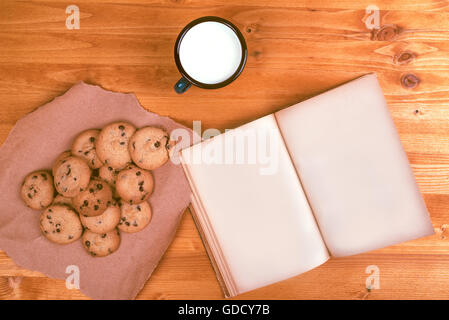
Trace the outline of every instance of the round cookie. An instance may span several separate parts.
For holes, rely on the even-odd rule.
[[[78,216],[74,210],[64,205],[52,205],[45,210],[41,215],[40,220],[40,227],[42,232],[46,238],[55,243],[62,244],[67,244],[75,241],[80,238],[83,232],[83,228]]]
[[[131,138],[129,144],[129,151],[132,159],[137,166],[143,169],[149,170],[153,170],[163,165],[169,158],[169,136],[165,130],[154,127],[145,127],[136,131],[136,132]]]
[[[89,183],[86,189],[73,198],[72,200],[74,208],[79,212],[79,214],[87,217],[91,217],[101,215],[112,202],[112,193],[111,189],[107,183],[97,178],[93,178]]]
[[[89,230],[86,230],[83,235],[82,240],[83,245],[90,255],[96,257],[103,257],[113,253],[117,250],[120,244],[120,235],[119,230],[115,229],[103,234],[98,234],[93,232]]]
[[[125,122],[116,122],[110,124],[103,128],[98,136],[96,143],[96,149],[97,155],[102,162],[115,169],[120,169],[126,166],[131,160],[128,148],[129,139],[134,133],[136,129],[132,124]]]
[[[120,171],[121,170],[115,169],[107,165],[103,165],[103,166],[99,168],[99,178],[107,182],[111,188],[113,195],[114,198],[118,198],[120,197],[116,191],[115,186],[117,177]],[[124,169],[130,169],[136,167],[136,166],[132,164],[128,164]]]
[[[139,204],[133,204],[133,205],[126,203],[121,203],[121,216],[118,228],[123,232],[132,233],[138,232],[145,228],[149,224],[151,220],[152,215],[152,211],[149,203],[145,201]]]
[[[154,181],[152,175],[149,171],[135,167],[133,168],[124,170],[119,173],[117,177],[116,184],[116,190],[118,194],[122,200],[131,204],[137,204],[147,200],[150,196],[153,190],[154,185]]]
[[[55,176],[55,168],[59,167],[60,164],[64,163],[66,158],[70,157],[72,155],[70,150],[66,150],[57,157],[53,165],[52,172],[53,176]]]
[[[107,208],[101,215],[96,216],[92,217],[88,217],[80,216],[81,223],[89,230],[95,233],[101,234],[106,233],[116,228],[120,220],[120,208],[116,202],[112,202]]]
[[[111,187],[115,187],[117,177],[120,171],[121,170],[115,169],[107,165],[103,165],[103,166],[99,168],[99,178],[100,178],[107,182]],[[134,168],[136,167],[136,166],[132,164],[128,164],[123,170]]]
[[[26,205],[31,208],[37,210],[43,209],[51,204],[53,200],[54,194],[54,190],[53,179],[50,173],[46,171],[40,170],[42,171],[36,171],[31,173],[26,176],[22,184],[21,191],[21,196]]]
[[[91,169],[96,169],[102,166],[103,164],[98,157],[96,152],[95,145],[96,140],[101,130],[94,129],[90,129],[84,131],[77,136],[74,141],[72,146],[71,153],[85,160]]]
[[[91,175],[91,171],[89,167],[86,162],[82,159],[78,157],[73,156],[69,156],[64,159],[58,163],[56,163],[53,169],[54,175],[54,181],[57,192],[63,196],[71,198],[77,196],[81,191],[85,190],[89,182]]]
[[[63,195],[58,194],[54,199],[52,204],[56,204],[65,205],[72,207],[73,207],[72,199],[67,197],[61,196]]]
[[[114,187],[116,183],[116,179],[118,174],[120,170],[112,168],[112,167],[107,165],[103,165],[103,166],[99,168],[99,178],[100,178],[105,181],[112,187]]]

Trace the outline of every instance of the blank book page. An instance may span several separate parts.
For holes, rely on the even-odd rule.
[[[182,158],[190,174],[199,198],[212,226],[218,242],[229,268],[239,293],[247,291],[289,278],[318,266],[328,259],[328,253],[280,134],[274,116],[270,115],[196,145],[182,151]],[[226,164],[222,163],[193,163],[195,151],[202,155],[225,150],[221,146],[235,138],[246,136],[250,131],[262,139],[268,133],[273,134],[271,142],[276,153],[277,169],[268,174],[261,174],[267,164],[257,163]],[[235,156],[239,148],[230,148]],[[251,147],[247,145],[245,152]]]

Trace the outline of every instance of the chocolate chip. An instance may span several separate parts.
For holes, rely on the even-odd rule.
[[[161,147],[160,146],[160,142],[158,141],[154,143],[154,146],[157,148]]]
[[[55,232],[60,233],[60,229],[59,228],[55,230],[57,231]]]
[[[28,198],[32,199],[32,195],[29,193],[27,194]]]
[[[47,219],[51,219],[51,216],[49,215],[47,215]]]
[[[120,125],[119,128],[120,130],[124,130],[126,128],[122,125]]]
[[[70,235],[68,237],[69,240],[73,239],[73,237],[74,236]]]
[[[135,146],[135,142],[132,143],[133,149],[137,148]]]
[[[141,200],[144,200],[146,196],[147,195],[143,195],[141,198]]]
[[[88,247],[90,247],[90,241],[85,241],[85,245]]]
[[[97,203],[100,204],[101,202],[101,200],[99,199],[97,199]]]
[[[123,142],[120,142],[120,145],[125,145],[125,142],[121,141]]]
[[[121,217],[121,220],[124,221],[126,220],[126,217]]]
[[[84,206],[88,206],[88,200],[84,200],[83,204]]]
[[[140,186],[139,189],[140,192],[143,192],[144,190],[143,186]]]
[[[130,223],[129,222],[125,222],[126,227],[127,226],[130,226]]]
[[[33,179],[37,179],[37,176],[35,175],[31,178]]]
[[[103,186],[102,184],[97,184],[97,189],[100,190],[104,187]]]
[[[93,193],[94,191],[93,187],[92,189],[91,187],[89,190],[90,193]]]
[[[89,253],[93,256],[96,256],[96,253],[92,252]]]
[[[106,238],[106,236],[108,235],[104,234],[100,237],[105,238]]]
[[[124,131],[121,135],[122,137],[126,135],[126,133]]]
[[[95,137],[90,137],[89,141],[93,143],[94,141],[95,143]]]
[[[43,174],[40,175],[45,179],[43,180],[47,181],[47,175],[43,173]]]
[[[140,176],[141,175],[141,171],[137,171],[136,174],[136,176]]]
[[[139,186],[143,186],[144,185],[144,181],[140,181],[138,184]]]
[[[83,155],[87,156],[89,153],[89,151],[87,151],[83,153],[85,154]]]
[[[108,170],[111,171],[114,169],[112,167],[108,167]]]
[[[138,211],[141,211],[141,207],[139,206],[136,207]]]
[[[137,227],[138,225],[136,221],[134,221],[133,224],[134,227]]]
[[[98,205],[94,205],[94,209],[95,211],[99,209],[99,206]]]
[[[48,209],[49,212],[53,212],[52,209]]]
[[[77,178],[75,177],[72,179],[75,181],[77,181]]]

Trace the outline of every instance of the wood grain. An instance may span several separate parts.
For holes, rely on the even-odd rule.
[[[64,92],[74,84],[80,81],[96,84],[110,90],[135,93],[143,106],[149,110],[171,117],[190,127],[193,120],[201,120],[203,128],[232,128],[322,92],[363,74],[377,72],[401,139],[424,197],[436,231],[435,235],[357,256],[331,260],[318,268],[302,275],[237,297],[249,299],[384,299],[449,299],[449,97],[449,0],[375,1],[381,11],[381,26],[394,29],[393,38],[383,41],[363,23],[366,7],[374,3],[369,0],[261,0],[257,1],[215,0],[200,1],[192,0],[110,0],[106,3],[92,0],[60,1],[2,0],[0,7],[0,144],[4,141],[16,121],[29,112]],[[217,15],[233,21],[243,32],[249,48],[248,63],[241,77],[225,89],[209,91],[193,88],[181,97],[174,93],[173,86],[179,77],[173,59],[173,47],[177,34],[191,20],[204,15]],[[186,211],[175,239],[151,278],[139,295],[138,299],[221,299],[221,291],[190,215]],[[0,252],[0,299],[87,299],[80,291],[66,289],[64,281],[49,279],[40,273],[19,268],[5,253]],[[65,7],[73,3],[79,6],[81,13],[81,30],[65,29]],[[368,291],[365,287],[366,269],[370,264],[380,267],[380,289]],[[401,86],[401,76],[413,73],[420,82],[413,90]]]

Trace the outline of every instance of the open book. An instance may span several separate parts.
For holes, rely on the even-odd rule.
[[[357,254],[433,234],[434,230],[388,109],[376,75],[370,74],[310,99],[222,134],[183,150],[181,156],[183,166],[193,192],[192,213],[225,294],[229,297],[298,275],[322,264],[332,256],[339,257]]]

